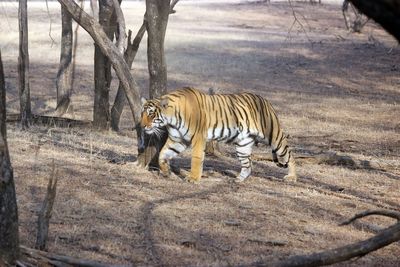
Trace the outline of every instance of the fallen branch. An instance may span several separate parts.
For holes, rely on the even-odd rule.
[[[24,246],[20,246],[20,249],[23,255],[23,260],[18,261],[19,265],[16,266],[46,266],[50,265],[58,267],[74,266],[87,267],[115,267],[132,266],[130,265],[115,265],[111,264],[103,263],[96,261],[78,258],[51,253],[34,249],[29,248]]]
[[[379,215],[389,217],[395,219],[397,219],[400,223],[400,212],[385,210],[368,210],[361,213],[357,214],[348,220],[341,223],[340,226],[347,225],[358,219],[368,216],[373,215]]]
[[[300,255],[291,257],[283,261],[273,263],[257,262],[251,265],[256,266],[266,266],[289,267],[294,267],[307,266],[307,267],[328,265],[349,260],[355,257],[360,257],[400,240],[400,214],[399,212],[383,210],[373,210],[371,211],[367,211],[357,214],[350,219],[340,224],[341,225],[346,225],[358,219],[372,215],[379,215],[397,219],[397,223],[383,230],[374,236],[366,240],[357,242],[356,243],[325,251],[308,255]]]
[[[91,121],[85,121],[59,117],[42,115],[32,115],[32,122],[33,124],[37,124],[50,125],[60,127],[89,127],[93,124],[92,123]],[[18,122],[20,119],[20,114],[7,114],[6,122]]]
[[[261,244],[272,246],[286,246],[288,243],[286,241],[272,240],[267,240],[260,238],[248,238],[247,241],[256,243]]]

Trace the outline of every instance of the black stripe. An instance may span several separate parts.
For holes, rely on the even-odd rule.
[[[237,146],[242,147],[244,147],[250,144],[250,143],[254,143],[254,140],[251,140],[251,141],[243,145],[237,144]]]
[[[185,133],[182,135],[183,137],[186,136],[186,135],[189,131],[189,127],[188,127]]]
[[[269,145],[272,145],[273,131],[274,127],[273,123],[273,119],[269,110],[268,110],[269,126],[268,124],[269,128],[268,139]]]
[[[279,131],[278,134],[278,136],[280,132],[281,134],[281,135],[279,139],[279,141],[275,141],[274,143],[278,146],[273,150],[275,152],[279,150],[279,149],[282,145],[283,135],[282,131]]]
[[[225,124],[223,120],[222,121],[222,126],[221,131],[219,137],[219,138],[223,138],[225,129]]]
[[[168,149],[176,153],[177,154],[181,153],[180,152],[172,147],[169,146]]]
[[[230,143],[234,141],[239,134],[239,131],[237,131],[235,135],[231,138],[226,141],[226,143]]]

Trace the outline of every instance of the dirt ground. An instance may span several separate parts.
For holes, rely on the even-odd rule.
[[[53,125],[33,126],[27,131],[22,131],[17,124],[8,124],[8,140],[15,177],[19,211],[21,244],[34,247],[37,215],[44,197],[53,159],[56,165],[59,180],[48,244],[51,252],[117,264],[129,264],[141,266],[245,266],[260,261],[268,263],[284,259],[292,255],[306,254],[340,246],[368,238],[395,221],[374,216],[349,226],[337,226],[341,222],[359,212],[369,209],[387,209],[400,211],[400,49],[396,41],[372,22],[368,23],[361,33],[349,33],[345,27],[339,4],[332,2],[316,5],[300,2],[277,2],[267,3],[228,1],[184,1],[177,4],[177,13],[170,17],[167,34],[166,49],[170,90],[183,86],[193,86],[206,91],[211,87],[217,92],[231,93],[246,91],[261,94],[270,100],[275,107],[297,156],[299,181],[295,184],[283,183],[284,170],[265,160],[271,149],[260,146],[255,148],[254,175],[238,186],[228,182],[240,169],[231,146],[221,145],[224,157],[206,157],[205,174],[199,185],[186,183],[176,176],[164,178],[135,166],[136,154],[136,140],[129,111],[125,110],[120,133],[107,132],[101,133],[85,128],[60,128]],[[50,3],[48,12],[44,3],[29,2],[30,78],[33,111],[37,114],[52,114],[56,105],[55,80],[59,60],[60,12],[58,3]],[[7,107],[10,113],[18,112],[17,59],[18,45],[17,2],[0,2],[0,45],[6,73]],[[93,89],[93,41],[80,29],[77,70],[73,99],[75,119],[88,120],[92,118]],[[400,244],[396,243],[361,258],[342,263],[337,266],[400,266]],[[144,39],[132,71],[145,96],[147,87],[146,44]],[[132,2],[123,4],[127,26],[135,32],[141,24],[144,12],[144,3]],[[190,163],[190,151],[173,161],[173,165],[188,170]],[[116,82],[114,78],[112,96],[116,94]]]

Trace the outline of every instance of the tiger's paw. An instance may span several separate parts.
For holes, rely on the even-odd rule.
[[[169,177],[171,174],[171,172],[169,168],[166,169],[160,168],[159,174],[161,175],[159,176],[165,177]]]
[[[190,176],[186,176],[185,181],[191,183],[198,184],[200,182],[200,178],[193,178],[193,177],[189,175]]]
[[[237,183],[241,183],[248,177],[245,178],[239,175],[239,176],[236,177],[232,179],[232,182]]]
[[[171,173],[171,171],[168,163],[166,162],[160,162],[159,167],[160,165],[160,172],[159,172],[161,176],[165,177],[169,177]]]
[[[283,180],[286,182],[296,182],[297,180],[297,176],[295,175],[288,175],[284,176]]]

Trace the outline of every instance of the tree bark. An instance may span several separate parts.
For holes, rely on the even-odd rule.
[[[18,64],[19,86],[20,108],[21,123],[23,128],[29,127],[31,118],[30,88],[29,83],[29,64],[28,41],[28,33],[27,10],[27,0],[19,0],[19,7],[18,11],[19,23],[19,51]]]
[[[377,22],[400,42],[400,0],[376,0],[372,1],[364,0],[348,0],[363,13]]]
[[[126,102],[126,98],[123,87],[121,83],[119,83],[118,91],[117,92],[114,103],[111,109],[111,126],[114,131],[119,131],[119,124],[121,116],[124,106]],[[129,30],[127,47],[124,54],[124,58],[130,69],[131,68],[135,57],[139,48],[142,39],[146,30],[145,28],[145,24],[143,23],[132,43],[131,40],[131,32]]]
[[[164,50],[164,44],[165,36],[170,10],[170,0],[146,0],[146,27],[148,35],[148,46],[147,50],[148,66],[150,81],[149,94],[150,98],[156,98],[167,93],[167,69]]]
[[[13,170],[11,164],[8,150],[6,128],[6,96],[4,74],[1,56],[1,51],[0,53],[0,135],[1,133],[0,140],[0,266],[7,265],[5,264],[13,265],[19,254],[18,214],[15,189],[13,175]]]
[[[95,97],[94,95],[93,125],[94,127],[102,130],[107,130],[110,125],[109,100],[109,95],[111,80],[111,64],[106,55],[104,55],[96,43],[95,45],[94,66]],[[113,20],[114,6],[112,0],[99,0],[99,22],[107,36],[112,42],[115,30],[115,15]]]
[[[170,0],[146,0],[146,12],[145,16],[146,24],[146,28],[148,35],[148,43],[147,52],[149,76],[149,94],[150,98],[157,98],[167,93],[167,69],[164,50],[164,44],[165,36],[170,10]],[[144,133],[142,137],[144,142],[143,144],[145,148],[143,152],[138,155],[139,165],[158,169],[158,162],[159,152],[166,142],[169,133],[165,130],[160,139],[148,135]]]
[[[70,97],[72,93],[73,85],[73,62],[72,64],[73,56],[73,38],[72,19],[68,12],[63,8],[61,8],[62,25],[61,46],[60,62],[58,71],[56,84],[57,90],[57,103],[56,112],[58,116],[61,116],[67,112],[72,106],[71,102]]]

